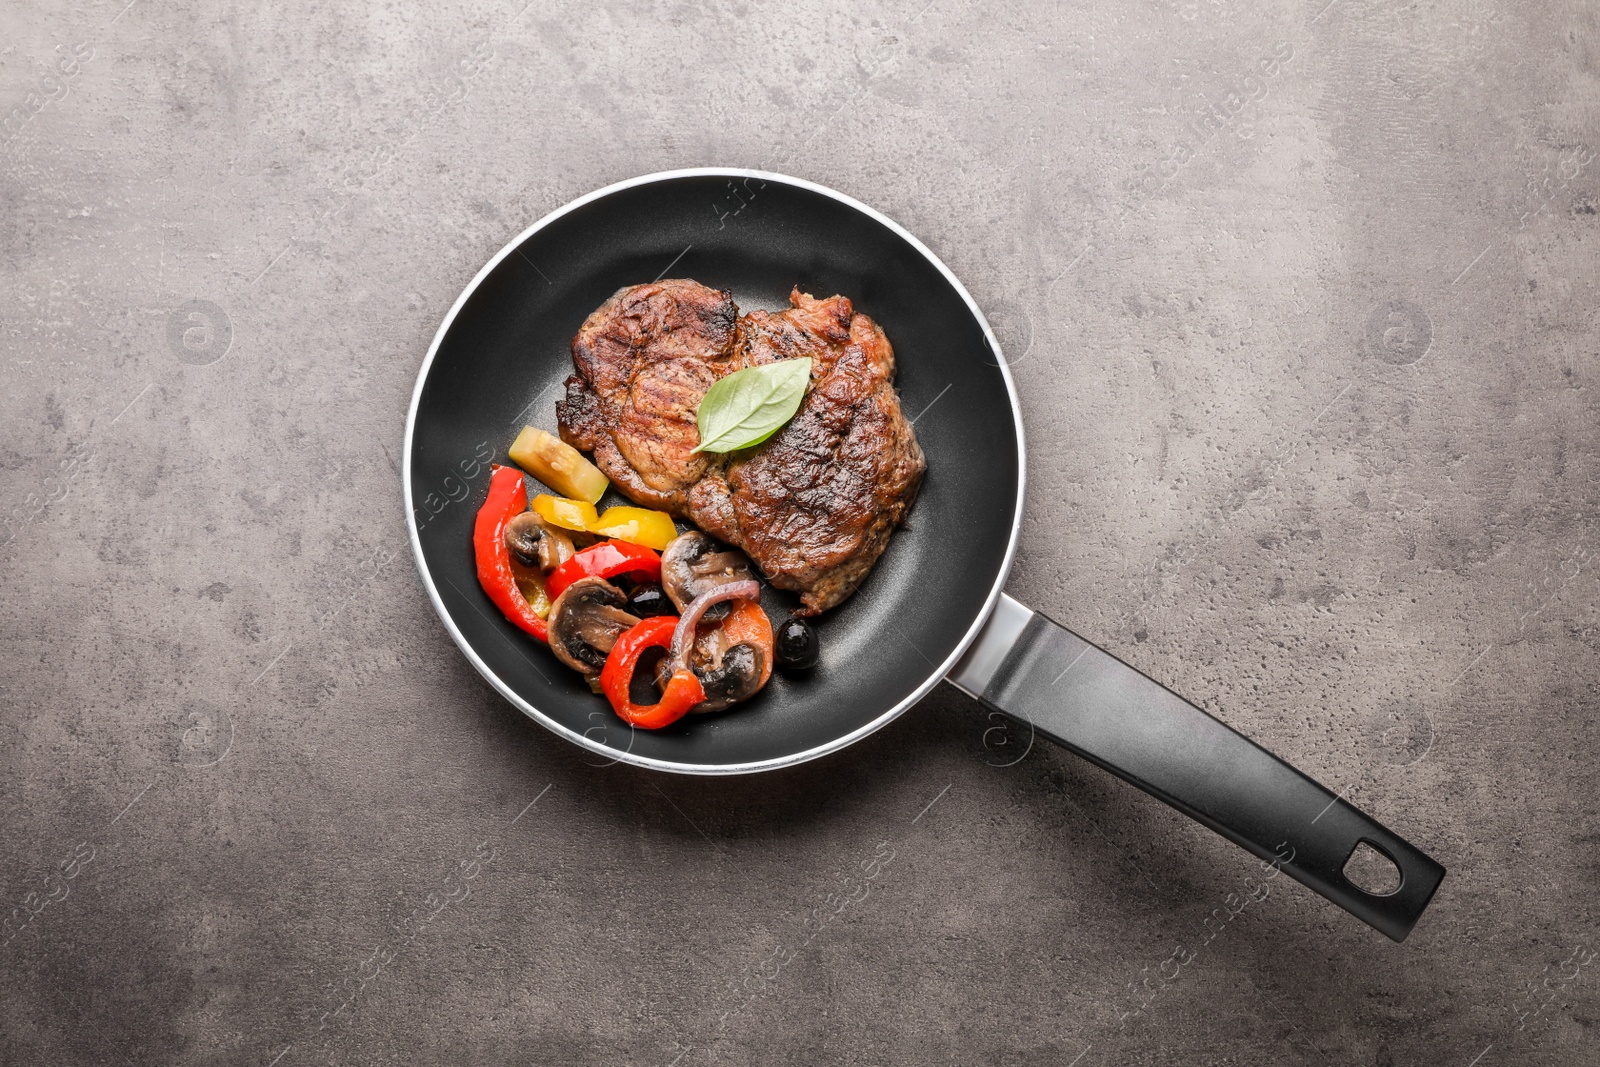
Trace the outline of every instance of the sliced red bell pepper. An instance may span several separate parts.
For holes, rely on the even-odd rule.
[[[641,655],[646,649],[670,646],[678,618],[671,616],[657,616],[643,620],[619,636],[600,674],[601,687],[617,714],[632,725],[645,729],[658,729],[673,723],[706,698],[703,686],[691,670],[681,667],[673,672],[658,703],[651,705],[638,705],[632,702],[629,692],[631,681]]]
[[[625,574],[640,581],[654,581],[659,579],[661,571],[660,555],[653,550],[630,542],[612,540],[599,543],[579,551],[549,574],[546,580],[547,594],[553,602],[572,583],[584,577],[610,578]]]
[[[487,595],[511,622],[541,641],[548,643],[548,627],[545,619],[539,617],[518,588],[505,538],[505,529],[510,520],[528,508],[522,470],[497,464],[493,465],[488,497],[476,516],[473,541],[479,582]]]

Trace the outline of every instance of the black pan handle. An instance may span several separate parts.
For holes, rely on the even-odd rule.
[[[1293,767],[1141,673],[1053,621],[1004,596],[983,632],[949,679],[993,709],[1032,726],[1037,733],[1137,786],[1263,859],[1272,861],[1299,881],[1398,942],[1405,939],[1446,875],[1442,865]],[[1367,893],[1344,876],[1345,864],[1362,841],[1385,855],[1399,869],[1400,886],[1387,896]]]

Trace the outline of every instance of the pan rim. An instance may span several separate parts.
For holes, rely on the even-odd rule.
[[[696,775],[735,775],[791,767],[843,749],[887,725],[917,703],[950,673],[987,623],[1003,591],[1019,543],[1026,492],[1026,446],[1019,399],[1005,356],[984,314],[960,280],[926,245],[893,219],[846,194],[805,179],[769,171],[728,167],[696,167],[654,172],[604,186],[575,199],[546,214],[509,241],[474,276],[442,319],[419,370],[407,414],[403,444],[402,478],[408,535],[418,572],[434,609],[454,642],[478,673],[513,706],[553,733],[578,746],[615,761],[660,771]],[[946,660],[934,668],[907,696],[866,724],[822,744],[780,757],[735,764],[701,764],[639,756],[607,746],[561,724],[515,692],[484,662],[455,623],[436,586],[423,553],[415,512],[412,475],[415,424],[421,399],[435,356],[461,309],[487,277],[528,238],[568,214],[592,202],[630,188],[693,177],[725,177],[775,182],[823,195],[874,219],[904,240],[940,272],[967,305],[996,358],[1012,411],[1017,452],[1017,491],[1012,522],[1001,565],[980,611]]]

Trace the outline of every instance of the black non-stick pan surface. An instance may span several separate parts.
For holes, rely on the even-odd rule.
[[[942,679],[999,594],[1013,551],[1022,509],[1022,435],[1012,386],[977,308],[956,280],[915,239],[885,218],[837,194],[775,175],[719,171],[649,176],[599,191],[537,223],[486,266],[445,319],[419,379],[408,431],[406,484],[422,575],[453,637],[480,672],[520,709],[572,740],[629,761],[682,772],[728,773],[784,766],[840,748],[889,721]],[[897,388],[927,458],[927,473],[911,516],[856,594],[816,621],[822,661],[804,678],[776,675],[759,697],[727,714],[689,717],[662,731],[633,731],[573,672],[504,619],[477,586],[471,543],[473,520],[488,485],[487,457],[507,464],[506,450],[524,422],[555,432],[555,405],[572,370],[570,341],[585,318],[620,287],[676,276],[731,291],[740,310],[786,308],[792,286],[820,297],[842,293],[882,326],[898,354]],[[762,601],[776,621],[798,603],[790,594],[767,588]],[[613,492],[603,504],[628,502]]]
[[[437,609],[468,660],[513,704],[562,736],[611,758],[678,773],[739,773],[790,765],[838,749],[889,721],[945,677],[980,701],[1157,797],[1261,858],[1263,880],[1286,873],[1398,941],[1408,934],[1445,876],[1444,867],[1350,803],[1099,647],[1002,593],[1019,530],[1024,493],[1023,430],[1014,387],[983,316],[954,276],[910,234],[870,208],[817,185],[773,174],[714,170],[652,175],[600,190],[550,215],[517,238],[479,273],[444,320],[421,371],[408,424],[404,479],[417,563]],[[619,288],[667,276],[683,277],[732,292],[740,309],[783,308],[794,285],[818,297],[842,293],[882,325],[897,352],[898,390],[928,460],[925,480],[910,518],[856,594],[815,622],[823,649],[820,665],[802,678],[778,674],[758,697],[724,714],[686,717],[664,731],[634,731],[545,649],[502,618],[478,586],[470,537],[490,472],[524,423],[555,429],[554,407],[572,370],[569,342],[587,315]],[[1352,881],[1350,859],[1363,845],[1390,861],[1394,884]],[[790,595],[768,588],[762,597],[769,614],[779,618],[794,605]]]

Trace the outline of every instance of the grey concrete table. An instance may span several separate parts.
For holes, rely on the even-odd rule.
[[[1600,993],[1596,904],[1600,382],[1600,17],[1593,3],[1225,2],[742,4],[214,5],[168,0],[102,0],[76,5],[11,4],[0,17],[3,606],[1,1061],[7,1064],[611,1063],[1116,1064],[1593,1064]],[[477,267],[524,225],[581,193],[637,173],[709,163],[783,170],[844,190],[900,220],[943,256],[992,316],[1013,358],[1031,440],[1029,513],[1010,590],[1192,697],[1436,854],[1452,872],[1409,942],[1396,946],[1287,880],[1225,922],[1253,859],[1065,753],[1022,747],[949,686],[844,755],[754,780],[688,780],[604,766],[512,712],[459,657],[427,603],[406,550],[397,461],[408,393],[434,327]],[[878,874],[864,899],[845,878],[865,862]]]

